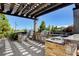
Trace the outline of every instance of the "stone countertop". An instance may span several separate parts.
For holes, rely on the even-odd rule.
[[[52,37],[47,39],[45,40],[47,41],[55,43],[62,44],[64,43],[64,39],[61,37]]]
[[[68,40],[79,41],[79,34],[74,34],[67,37],[64,37],[65,40]]]

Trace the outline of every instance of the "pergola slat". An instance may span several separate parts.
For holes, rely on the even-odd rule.
[[[34,5],[37,7],[33,7],[31,10],[31,12],[30,10],[27,14],[27,16],[34,11],[39,8],[44,4],[42,3],[37,3],[37,5]]]
[[[30,16],[34,14],[45,7],[47,7],[49,5],[45,4],[44,5],[37,9],[28,15]]]
[[[1,3],[0,5],[0,11],[1,9]]]
[[[15,14],[15,13],[20,5],[21,4],[15,4],[11,13],[11,14]]]
[[[31,13],[31,11],[38,7],[39,4],[37,3],[38,4],[34,4],[29,11],[24,14],[27,15]]]
[[[16,14],[17,14],[22,10],[25,5],[26,4],[20,4],[20,5],[15,13]]]
[[[27,4],[26,4],[18,14],[19,15],[21,15],[24,9],[26,8]]]
[[[37,18],[38,17],[42,15],[50,12],[61,8],[65,6],[70,5],[70,4],[65,3],[67,4],[61,3],[0,3],[0,13],[2,13],[10,15],[17,16],[21,17],[28,18],[36,20]]]
[[[10,10],[6,13],[11,13],[15,5],[15,3],[11,3],[10,6]]]
[[[30,5],[31,5],[31,3],[27,4],[27,6],[24,8],[24,10],[22,11],[21,15],[23,15],[24,16],[25,13],[27,13],[30,10]],[[25,15],[25,16],[27,16]]]
[[[4,8],[3,12],[8,13],[6,12],[10,10],[10,4],[6,3],[4,4]]]
[[[5,3],[1,4],[1,7],[0,11],[1,13],[4,9],[4,4]]]
[[[22,15],[26,16],[34,7],[35,4],[33,3],[29,5],[24,9],[24,10],[22,14]],[[29,6],[29,7],[28,8],[28,6]]]

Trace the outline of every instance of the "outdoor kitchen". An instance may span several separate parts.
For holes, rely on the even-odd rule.
[[[47,53],[44,53],[48,56],[53,56],[51,55],[56,56],[75,56],[79,54],[78,52],[78,48],[79,44],[78,45],[79,41],[76,39],[73,38],[78,35],[75,34],[67,37],[54,37],[47,39],[46,38],[45,48],[45,52]],[[77,38],[78,38],[78,37],[77,36]]]

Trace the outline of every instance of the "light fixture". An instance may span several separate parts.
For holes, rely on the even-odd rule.
[[[32,9],[34,9],[33,7]]]
[[[26,16],[26,14],[23,15]]]
[[[21,13],[18,13],[19,16]]]
[[[32,10],[32,9],[31,8],[31,10]]]
[[[48,3],[48,5],[51,5],[51,3]]]
[[[35,8],[37,7],[35,6],[34,6]]]
[[[34,16],[33,18],[35,18]]]
[[[32,16],[27,16],[30,17]]]
[[[16,7],[19,7],[20,4],[16,4]]]
[[[27,5],[28,4],[24,5],[27,6]]]
[[[38,3],[37,6],[39,5]]]
[[[27,4],[29,4],[28,2]]]

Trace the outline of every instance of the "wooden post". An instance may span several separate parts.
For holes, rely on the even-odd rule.
[[[37,28],[37,19],[35,19],[34,22],[34,38],[32,39],[36,40],[36,36]]]
[[[75,4],[75,8],[73,9],[74,21],[74,29],[73,27],[74,31],[73,32],[77,34],[79,34],[79,4]]]

